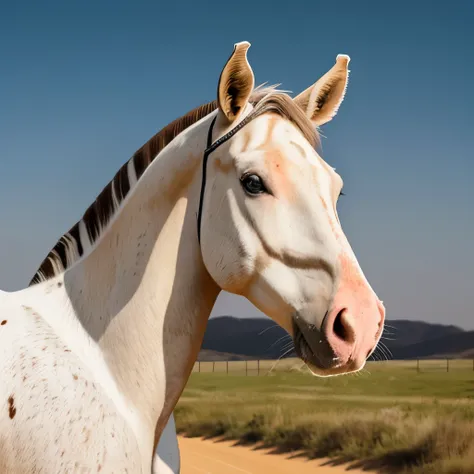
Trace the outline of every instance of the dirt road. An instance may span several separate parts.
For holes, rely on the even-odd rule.
[[[204,440],[200,438],[185,438],[178,436],[181,455],[181,474],[188,474],[363,474],[364,471],[352,469],[348,471],[343,467],[324,466],[325,460],[310,461],[303,458],[290,459],[291,455],[270,455],[268,450],[255,450],[251,447],[234,446],[235,442],[217,442],[210,440]]]

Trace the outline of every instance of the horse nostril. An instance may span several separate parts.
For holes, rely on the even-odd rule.
[[[336,336],[340,339],[348,343],[353,343],[355,340],[355,331],[353,322],[351,317],[346,309],[343,309],[339,311],[334,320],[333,327],[333,331]]]
[[[342,323],[342,319],[341,317],[343,310],[341,310],[336,316],[333,326],[333,330],[336,336],[337,336],[341,339],[345,340],[345,329]]]

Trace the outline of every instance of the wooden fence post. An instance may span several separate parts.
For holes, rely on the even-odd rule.
[[[418,358],[417,360],[417,371],[419,374],[420,370],[420,362]]]
[[[447,372],[449,372],[449,360],[447,357],[446,361],[447,365],[446,363]]]
[[[226,372],[228,376],[229,370],[228,369],[229,365],[228,361],[226,361]]]
[[[245,363],[246,369],[246,377],[248,374],[248,362],[246,359]]]
[[[198,362],[198,371],[200,374],[201,370],[201,364],[199,360]]]
[[[257,367],[258,377],[260,374],[260,360],[257,360]]]

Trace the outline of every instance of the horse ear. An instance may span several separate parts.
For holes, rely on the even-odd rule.
[[[348,67],[350,60],[349,56],[341,54],[337,56],[335,65],[314,84],[294,98],[294,102],[304,111],[307,116],[315,125],[319,126],[330,121],[336,114],[344,98],[348,81],[348,76],[349,72]]]
[[[247,51],[250,46],[250,42],[241,42],[234,45],[234,50],[223,69],[220,76],[218,85],[217,98],[218,105],[231,124],[235,120],[244,109],[254,88],[254,75],[247,59]]]

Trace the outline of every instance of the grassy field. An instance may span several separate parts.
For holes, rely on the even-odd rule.
[[[274,362],[265,362],[269,367],[260,367],[260,377],[250,377],[249,365],[245,373],[245,363],[233,361],[228,375],[225,370],[203,370],[199,373],[193,373],[176,409],[178,431],[189,436],[221,436],[245,443],[255,443],[284,452],[296,451],[311,457],[333,457],[335,462],[351,460],[359,467],[374,468],[379,472],[402,473],[459,474],[474,474],[474,374],[472,361],[450,361],[449,372],[446,368],[446,361],[421,361],[419,373],[415,361],[368,363],[364,372],[348,376],[322,379],[313,377],[295,360],[287,360],[274,366]]]

